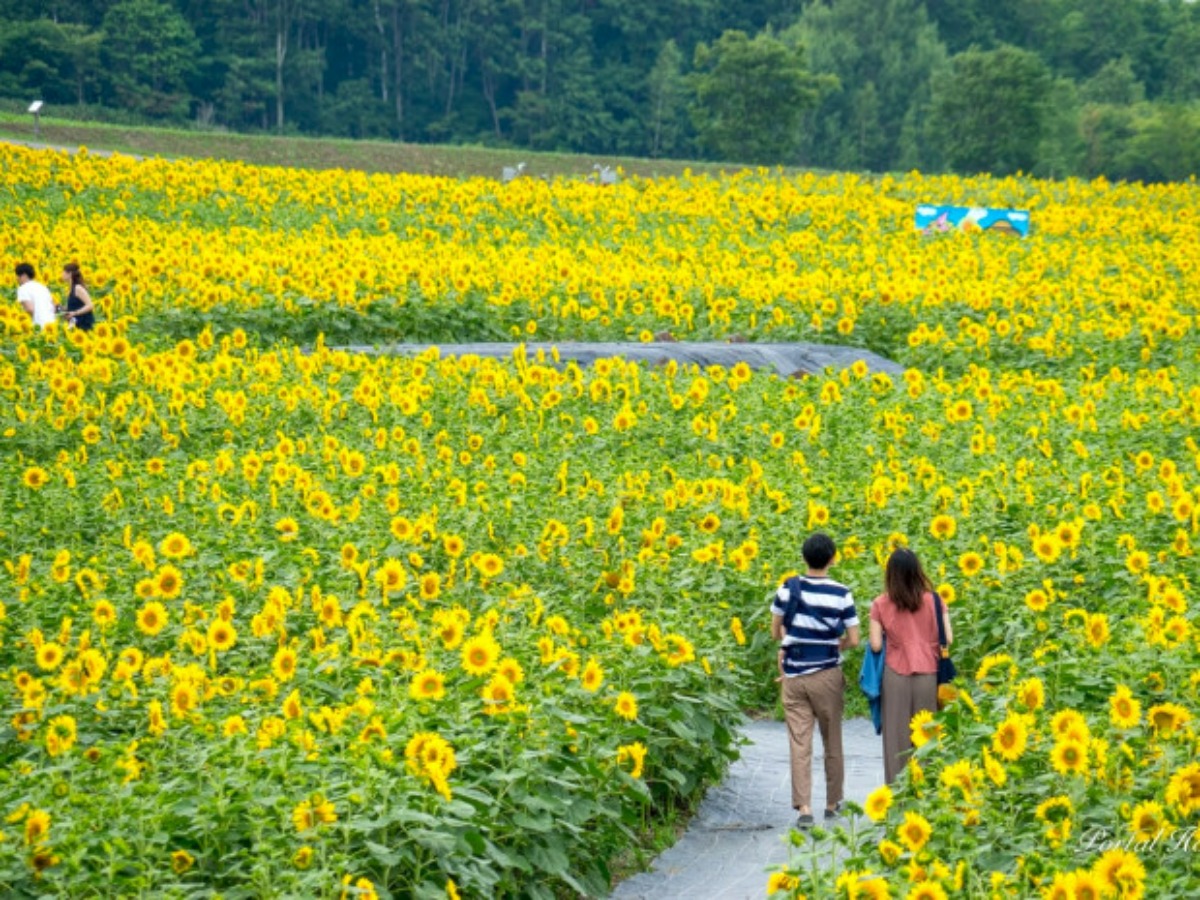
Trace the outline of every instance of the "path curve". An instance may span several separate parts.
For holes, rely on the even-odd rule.
[[[790,805],[790,775],[787,731],[785,723],[766,720],[748,722],[741,730],[749,743],[741,748],[741,757],[732,764],[724,781],[709,790],[689,826],[677,843],[654,860],[652,869],[618,884],[611,895],[614,900],[760,900],[765,897],[769,869],[789,860],[788,835],[796,817]],[[844,722],[845,797],[862,804],[870,792],[884,782],[881,741],[869,720],[860,718]],[[823,751],[819,735],[814,739],[813,809],[824,810]]]
[[[369,354],[414,356],[436,346],[445,356],[477,356],[489,358],[509,358],[522,345],[528,358],[536,358],[539,354],[551,360],[556,349],[560,360],[572,360],[587,366],[599,359],[616,357],[653,364],[661,364],[672,360],[704,366],[713,364],[730,367],[742,361],[755,369],[773,369],[781,376],[788,377],[803,374],[819,374],[827,368],[845,369],[861,359],[871,371],[897,376],[904,374],[904,366],[866,350],[844,346],[807,343],[780,343],[663,341],[650,343],[632,342],[563,342],[530,343],[498,342],[449,344],[426,344],[404,343],[377,346],[355,345],[331,348],[351,352]]]
[[[36,140],[25,140],[9,137],[0,137],[0,143],[20,147],[31,150],[60,152],[70,154],[77,154],[81,149],[77,146],[72,146],[46,143]],[[141,155],[133,153],[106,149],[94,149],[88,148],[88,155],[105,158],[116,156],[131,158],[138,161],[144,161],[145,158]]]

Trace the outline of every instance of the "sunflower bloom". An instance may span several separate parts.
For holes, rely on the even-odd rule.
[[[414,675],[410,684],[408,693],[411,698],[418,701],[435,700],[440,700],[445,696],[444,677],[441,672],[431,669],[425,669]]]
[[[175,566],[169,564],[162,567],[153,579],[155,595],[163,599],[176,599],[182,591],[184,582],[182,574]]]
[[[957,524],[954,518],[948,515],[943,514],[934,517],[930,525],[930,532],[932,536],[940,540],[946,540],[954,537],[957,529]]]
[[[279,681],[290,681],[296,673],[297,663],[296,651],[288,646],[278,650],[273,658],[272,669],[275,678]]]
[[[1200,763],[1191,763],[1174,773],[1169,781],[1166,793],[1166,801],[1182,816],[1190,816],[1200,810]]]
[[[469,639],[462,646],[460,653],[462,667],[469,674],[475,676],[482,676],[487,674],[496,666],[501,654],[501,649],[490,633],[485,632]]]
[[[603,670],[599,663],[594,659],[590,659],[584,669],[581,679],[581,683],[585,690],[593,693],[600,688],[604,680],[604,675]]]
[[[37,666],[44,671],[54,671],[60,664],[64,656],[63,648],[57,643],[52,641],[43,643],[37,650],[36,655]]]
[[[1139,843],[1145,843],[1169,836],[1173,830],[1173,826],[1167,819],[1164,809],[1159,803],[1152,801],[1145,801],[1134,808],[1130,816],[1129,827],[1135,841]]]
[[[632,744],[619,746],[617,753],[617,763],[620,765],[630,762],[632,767],[629,773],[631,777],[637,779],[642,777],[647,749],[641,742],[633,742]]]
[[[626,691],[621,691],[618,695],[614,705],[614,709],[617,715],[628,721],[636,720],[638,715],[638,704],[635,696],[631,693]]]
[[[923,747],[929,740],[941,738],[941,725],[934,720],[933,713],[928,710],[922,710],[914,715],[910,721],[910,735],[914,747]]]
[[[1051,763],[1056,772],[1063,775],[1071,773],[1076,774],[1086,774],[1088,765],[1088,749],[1085,743],[1071,739],[1068,739],[1057,743],[1051,752]]]
[[[1141,703],[1133,696],[1129,687],[1123,684],[1118,686],[1115,692],[1110,698],[1110,720],[1114,727],[1123,730],[1131,729],[1137,726],[1141,717]]]
[[[172,532],[159,543],[159,550],[165,557],[175,560],[181,559],[193,553],[194,549],[188,537],[178,532]]]
[[[1022,717],[1010,715],[997,727],[992,740],[992,750],[1004,760],[1011,762],[1020,758],[1025,751],[1028,739],[1028,729]]]
[[[897,828],[897,835],[900,842],[912,853],[917,853],[924,847],[932,833],[932,827],[926,819],[918,813],[910,811],[905,813],[904,820]]]
[[[210,623],[207,633],[207,639],[210,646],[217,652],[226,652],[236,644],[238,634],[232,624],[223,619],[219,618]]]
[[[864,807],[867,816],[874,822],[882,821],[886,816],[893,802],[893,793],[890,787],[884,785],[877,788],[869,794],[865,802]]]
[[[164,606],[155,600],[146,604],[139,610],[136,620],[138,629],[145,635],[154,636],[160,633],[168,623],[168,615]]]
[[[26,815],[24,833],[26,845],[36,847],[48,841],[51,824],[51,817],[49,813],[41,810],[35,810]]]

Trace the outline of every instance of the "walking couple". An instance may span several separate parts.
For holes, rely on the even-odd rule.
[[[784,582],[772,597],[772,637],[779,642],[779,665],[782,699],[789,736],[793,808],[798,812],[797,828],[813,825],[811,764],[814,725],[819,728],[823,744],[826,787],[825,820],[836,819],[842,805],[844,785],[842,734],[845,680],[841,667],[841,652],[860,643],[860,626],[851,589],[828,576],[837,552],[833,539],[819,532],[806,539],[801,550],[807,571]],[[879,652],[887,642],[882,685],[882,730],[886,781],[890,784],[899,774],[912,747],[909,722],[917,712],[937,709],[936,671],[940,650],[935,608],[941,608],[947,643],[951,638],[949,618],[914,552],[901,548],[892,553],[886,567],[883,592],[870,607],[869,640],[872,651]]]
[[[34,326],[40,329],[61,318],[67,327],[73,327],[89,332],[95,325],[95,306],[85,284],[81,270],[77,263],[69,262],[63,266],[61,276],[66,288],[65,303],[57,310],[52,295],[46,286],[37,280],[34,266],[23,261],[15,266],[15,275],[18,283],[17,300],[31,319]]]

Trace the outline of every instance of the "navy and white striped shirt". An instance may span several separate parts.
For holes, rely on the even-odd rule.
[[[850,589],[831,578],[803,575],[784,583],[775,593],[771,607],[771,614],[784,617],[791,595],[789,584],[796,584],[801,594],[792,621],[783,623],[785,631],[781,644],[785,651],[783,667],[785,676],[791,677],[809,674],[838,666],[840,662],[839,639],[849,628],[858,626],[859,622]]]

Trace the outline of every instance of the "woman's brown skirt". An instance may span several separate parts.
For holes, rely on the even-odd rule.
[[[910,721],[915,714],[923,710],[937,711],[937,686],[935,673],[907,675],[899,675],[885,665],[881,691],[883,754],[886,783],[891,784],[903,770],[912,747]]]

